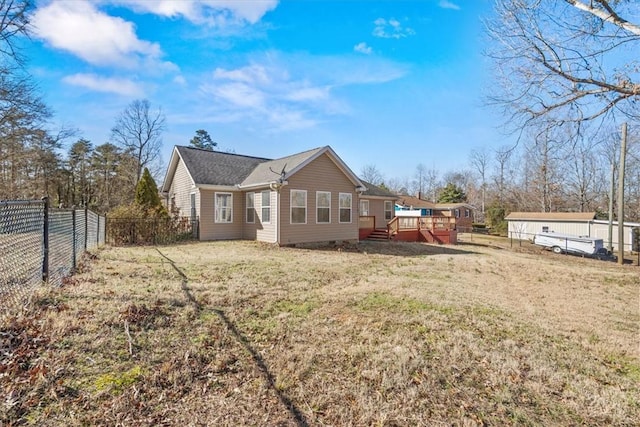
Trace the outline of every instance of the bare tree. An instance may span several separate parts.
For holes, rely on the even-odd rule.
[[[359,176],[364,180],[375,185],[379,185],[383,183],[384,179],[383,175],[374,164],[364,165]]]
[[[631,53],[640,51],[640,27],[630,19],[638,19],[640,6],[634,0],[557,0],[496,0],[496,19],[488,23],[488,34],[497,43],[487,55],[495,60],[496,74],[501,92],[490,100],[503,108],[508,121],[518,129],[541,122],[558,126],[571,125],[574,135],[580,132],[580,125],[596,118],[604,120],[612,114],[621,114],[627,117],[639,117],[640,75],[637,56]]]
[[[481,187],[480,185],[481,193],[481,207],[482,221],[484,221],[485,206],[486,202],[487,176],[488,170],[491,160],[489,151],[484,147],[480,149],[475,149],[470,152],[469,159],[470,164],[477,173],[480,179]]]
[[[112,140],[126,151],[133,155],[137,162],[136,181],[135,185],[140,179],[143,168],[148,166],[159,158],[162,143],[161,136],[165,128],[165,117],[160,109],[154,112],[150,111],[150,104],[148,100],[135,100],[121,113],[116,122],[111,134]]]
[[[30,26],[28,14],[34,3],[28,0],[0,0],[0,56],[6,60],[8,58],[19,64],[23,64],[23,58],[16,44],[16,38],[22,36],[29,36]]]
[[[565,162],[566,166],[564,169],[564,191],[567,197],[566,198],[571,207],[582,212],[595,211],[597,208],[597,198],[606,191],[604,184],[605,180],[601,179],[601,170],[607,171],[608,167],[601,168],[602,163],[599,160],[597,155],[598,141],[584,137],[568,151]]]
[[[497,198],[498,206],[503,207],[505,202],[506,182],[508,170],[508,163],[513,152],[513,147],[502,146],[494,151],[496,165],[495,169],[494,180],[497,187]]]

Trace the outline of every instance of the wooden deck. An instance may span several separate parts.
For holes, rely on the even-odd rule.
[[[386,234],[387,240],[402,241],[424,242],[442,244],[457,244],[457,239],[456,218],[441,216],[435,217],[395,217],[389,223],[386,228]],[[376,228],[375,218],[371,217],[360,217],[360,231],[359,236],[360,240],[368,239],[371,240],[384,240],[384,229],[380,228]]]

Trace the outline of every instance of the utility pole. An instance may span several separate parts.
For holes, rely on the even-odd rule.
[[[615,159],[614,161],[615,153],[611,160],[611,173],[610,182],[609,203],[608,218],[609,216],[608,231],[608,251],[613,254],[613,224],[614,208],[615,186]]]
[[[627,135],[627,123],[625,122],[622,126],[622,135],[620,155],[619,175],[618,182],[618,264],[624,264],[624,185],[625,165],[626,157]]]

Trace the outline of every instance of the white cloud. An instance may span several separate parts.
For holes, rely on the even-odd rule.
[[[271,81],[267,69],[263,66],[254,64],[249,66],[229,71],[224,69],[218,68],[214,71],[214,79],[224,79],[248,83],[252,83],[264,85],[269,84]]]
[[[226,101],[236,107],[247,107],[255,109],[261,109],[265,107],[265,93],[260,88],[239,82],[229,82],[211,86],[208,91],[219,99]]]
[[[185,86],[187,83],[187,81],[184,76],[180,75],[178,75],[174,77],[173,82],[181,86]]]
[[[446,9],[459,10],[462,8],[456,4],[450,1],[446,0],[440,0],[439,3],[439,7]]]
[[[365,43],[366,42],[361,42],[354,46],[354,51],[361,53],[367,54],[368,55],[372,53],[372,48]]]
[[[350,109],[348,104],[337,96],[337,88],[363,84],[379,84],[399,78],[406,74],[406,67],[382,59],[366,56],[330,57],[318,57],[306,54],[283,55],[277,52],[268,52],[244,67],[230,69],[218,68],[212,71],[207,81],[199,87],[211,114],[219,120],[243,121],[248,123],[259,122],[265,123],[274,131],[280,131],[312,127],[332,116],[349,114]]]
[[[404,27],[401,22],[393,18],[388,20],[383,18],[379,18],[374,21],[374,26],[373,35],[377,37],[384,38],[391,38],[398,39],[403,38],[409,36],[415,35],[415,31],[409,27]]]
[[[143,12],[149,12],[157,15],[169,17],[182,17],[196,23],[208,23],[214,25],[222,26],[233,23],[243,22],[253,24],[259,22],[266,13],[276,8],[279,0],[159,0],[104,0],[107,2],[122,5]]]
[[[131,68],[143,63],[152,63],[161,67],[168,65],[158,60],[162,53],[158,44],[139,39],[136,34],[134,24],[120,18],[110,16],[96,9],[93,3],[82,0],[68,2],[53,2],[37,9],[32,17],[35,35],[55,48],[66,51],[94,65]]]
[[[89,74],[77,73],[63,78],[63,82],[72,85],[86,88],[94,91],[110,93],[133,97],[140,97],[144,95],[144,92],[140,86],[134,82],[128,79],[102,77],[94,74]]]

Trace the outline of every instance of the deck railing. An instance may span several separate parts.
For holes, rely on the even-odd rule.
[[[420,217],[420,223],[419,227],[423,230],[456,230],[456,217],[450,217],[440,216],[438,217]]]
[[[359,228],[375,229],[375,216],[360,216],[359,219]]]

